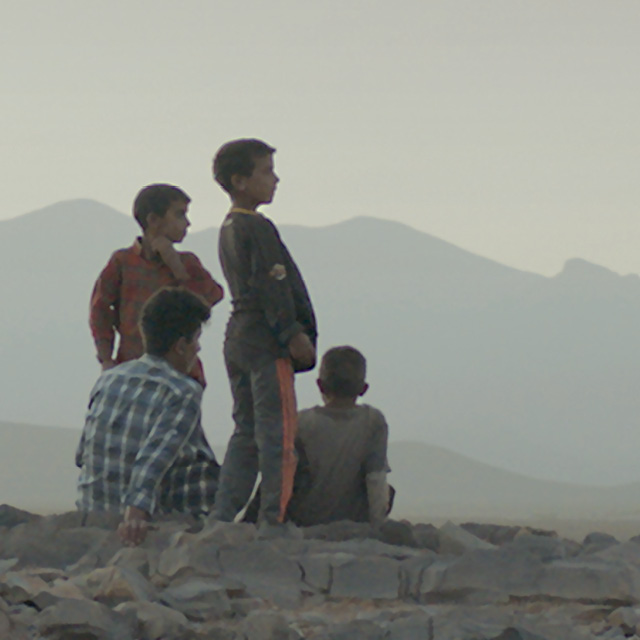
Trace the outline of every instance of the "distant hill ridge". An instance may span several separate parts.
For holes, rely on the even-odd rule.
[[[396,442],[389,445],[389,458],[392,469],[390,480],[397,491],[395,517],[506,517],[527,517],[541,513],[573,517],[596,512],[603,516],[620,517],[635,513],[633,505],[640,490],[640,483],[613,487],[599,487],[581,486],[542,480],[496,468],[436,446],[414,442]],[[58,512],[74,509],[76,482],[78,471],[74,464],[74,457],[80,434],[79,429],[0,422],[0,465],[3,480],[0,484],[0,504],[5,503],[36,512]],[[224,446],[213,446],[221,462]]]
[[[336,344],[354,344],[368,356],[370,389],[365,400],[382,409],[389,420],[391,440],[427,442],[502,468],[551,479],[594,484],[618,484],[640,480],[635,453],[638,443],[640,335],[636,326],[640,311],[640,278],[620,275],[578,259],[568,261],[561,273],[552,278],[513,269],[396,222],[358,216],[343,223],[320,228],[281,225],[282,234],[304,274],[318,312],[321,351]],[[88,298],[96,276],[114,250],[130,244],[138,229],[133,219],[93,200],[61,202],[41,210],[0,222],[0,270],[11,277],[0,280],[3,331],[0,337],[0,387],[3,391],[0,419],[38,424],[81,425],[88,394],[98,372],[87,324]],[[209,383],[204,400],[204,422],[212,442],[225,442],[231,431],[229,391],[220,352],[229,305],[227,300],[217,307],[203,340],[203,357]],[[216,278],[222,280],[217,258],[215,228],[193,233],[184,242],[185,250],[194,250]],[[319,402],[313,373],[298,377],[299,404],[302,408]]]

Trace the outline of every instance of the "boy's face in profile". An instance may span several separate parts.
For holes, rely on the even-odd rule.
[[[274,170],[273,154],[255,158],[254,161],[255,166],[251,177],[242,176],[238,176],[238,180],[236,190],[241,193],[243,198],[254,204],[254,206],[270,203],[273,199],[279,179]]]
[[[188,205],[184,200],[174,200],[169,206],[163,217],[156,217],[157,225],[155,230],[156,234],[167,238],[174,243],[179,243],[185,238],[190,222],[187,217]]]

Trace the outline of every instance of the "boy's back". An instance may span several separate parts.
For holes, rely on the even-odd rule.
[[[288,515],[298,526],[308,526],[346,519],[364,522],[369,521],[369,507],[366,482],[367,474],[387,471],[387,445],[388,429],[383,413],[368,405],[356,405],[347,408],[316,407],[300,412],[297,444],[300,460],[294,496],[289,505]]]

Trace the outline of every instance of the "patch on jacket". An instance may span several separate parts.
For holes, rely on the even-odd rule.
[[[269,276],[274,278],[277,280],[283,280],[286,276],[286,269],[284,265],[280,264],[275,264],[269,273]]]

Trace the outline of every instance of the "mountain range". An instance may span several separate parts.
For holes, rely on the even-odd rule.
[[[319,351],[337,344],[354,344],[367,356],[370,390],[364,400],[382,409],[389,420],[391,441],[412,441],[450,450],[496,467],[551,480],[606,486],[640,480],[636,459],[638,441],[640,337],[635,325],[640,311],[640,277],[632,275],[621,276],[601,266],[571,258],[557,276],[550,278],[510,268],[398,223],[369,217],[356,217],[340,224],[315,228],[282,225],[281,232],[304,275],[316,307],[320,332]],[[138,231],[133,219],[92,200],[65,201],[0,223],[1,316],[0,353],[0,421],[81,428],[89,391],[99,372],[87,324],[88,299],[94,280],[113,250],[130,244]],[[230,395],[221,356],[222,335],[229,309],[228,299],[215,308],[213,319],[204,334],[202,355],[209,383],[204,400],[204,423],[211,442],[225,443],[231,432]],[[216,253],[217,228],[190,233],[183,248],[196,252],[215,278],[222,281]],[[319,403],[312,372],[298,376],[299,406]],[[403,462],[398,460],[394,470],[401,472]]]
[[[486,520],[496,519],[516,521],[547,522],[554,519],[567,520],[589,519],[603,523],[626,520],[632,525],[639,522],[635,505],[640,483],[610,487],[584,486],[536,479],[481,463],[442,448],[418,442],[392,442],[389,447],[390,481],[397,491],[393,513],[395,518],[409,518],[416,523],[448,518]],[[3,480],[0,484],[0,502],[39,513],[61,512],[74,509],[78,471],[73,462],[80,434],[77,429],[48,427],[0,422],[0,465]],[[212,446],[220,460],[224,445]]]

